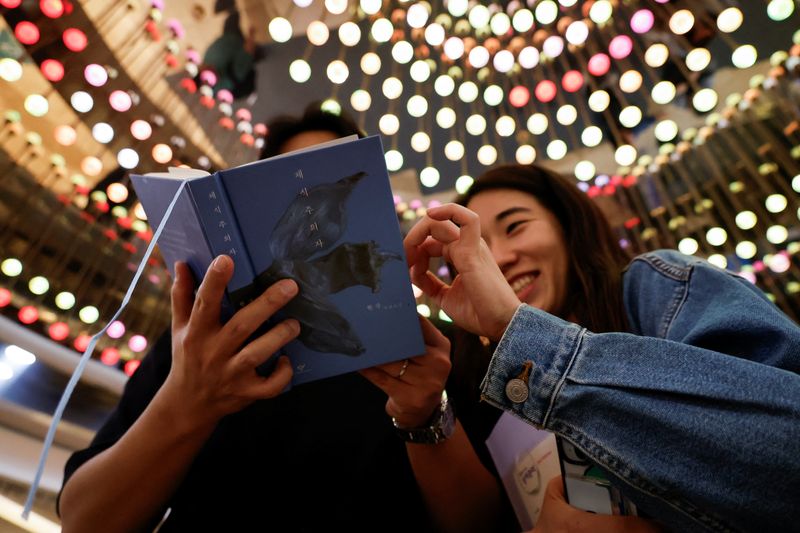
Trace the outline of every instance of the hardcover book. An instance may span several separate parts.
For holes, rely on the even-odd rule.
[[[186,182],[157,243],[170,270],[175,261],[186,261],[199,281],[215,256],[227,253],[236,265],[223,304],[223,318],[228,318],[279,279],[290,278],[297,282],[300,292],[275,318],[295,318],[301,323],[301,335],[282,350],[290,357],[294,370],[293,385],[300,384],[422,354],[424,348],[381,142],[378,136],[361,139],[343,139],[210,174],[201,171],[178,168],[165,173],[130,176],[153,229],[159,225],[182,181]]]

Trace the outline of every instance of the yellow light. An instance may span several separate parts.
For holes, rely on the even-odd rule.
[[[673,33],[679,35],[683,35],[689,32],[693,27],[695,20],[694,15],[688,9],[682,9],[675,12],[669,20],[669,26]]]
[[[381,132],[385,135],[394,135],[399,129],[399,120],[397,116],[393,114],[387,113],[382,116],[379,120],[379,128]]]
[[[515,153],[515,158],[518,163],[524,165],[531,164],[535,161],[536,157],[536,151],[534,147],[530,145],[524,144],[518,147]]]
[[[725,33],[731,33],[737,30],[741,25],[743,21],[743,13],[737,8],[731,7],[721,11],[717,18],[717,26],[719,30]]]
[[[117,182],[115,182],[108,185],[106,192],[108,199],[115,203],[122,203],[128,198],[129,194],[128,188],[124,184]]]
[[[351,106],[357,111],[362,112],[368,110],[371,105],[371,98],[370,94],[366,90],[359,89],[354,91],[350,98]]]
[[[708,262],[717,267],[721,269],[727,268],[727,260],[725,256],[721,254],[713,254],[708,257]]]
[[[86,306],[81,308],[79,312],[79,317],[81,321],[87,324],[92,324],[96,322],[99,318],[99,311],[96,307],[92,306]]]
[[[595,177],[596,172],[596,168],[592,161],[584,160],[577,163],[574,170],[575,175],[578,180],[583,181],[588,181]]]
[[[478,161],[485,166],[489,166],[495,163],[497,158],[497,151],[495,147],[490,145],[483,145],[478,149],[477,156]]]
[[[497,133],[502,137],[507,137],[512,136],[516,128],[516,124],[514,120],[511,116],[505,115],[500,117],[499,117],[495,124],[495,128]]]
[[[73,294],[66,291],[58,293],[55,297],[55,303],[58,308],[64,310],[68,310],[72,308],[75,304],[75,298]]]
[[[456,190],[459,194],[463,194],[467,192],[474,182],[474,180],[471,176],[465,175],[461,175],[456,181],[455,186]]]
[[[637,156],[637,152],[635,148],[631,145],[620,145],[615,152],[615,160],[617,164],[624,167],[632,165],[635,161]]]
[[[589,16],[591,20],[597,24],[601,25],[607,22],[611,17],[613,13],[613,8],[610,2],[606,0],[598,0],[592,5],[589,11]]]
[[[557,110],[556,117],[557,121],[561,124],[567,126],[573,124],[577,119],[577,110],[573,105],[567,104],[562,106]]]
[[[433,167],[424,167],[420,172],[420,181],[422,185],[429,188],[434,187],[438,184],[440,179],[440,175],[437,169]]]
[[[678,244],[678,248],[681,253],[688,255],[692,255],[697,252],[699,248],[699,244],[695,239],[687,237],[682,239]]]
[[[423,96],[419,95],[415,95],[408,99],[407,106],[407,111],[411,116],[419,118],[423,116],[427,113],[428,109],[428,102]]]
[[[741,229],[746,230],[752,229],[756,225],[757,221],[757,217],[755,213],[751,211],[747,210],[738,213],[735,218],[735,222],[737,226]]]
[[[486,127],[486,120],[482,115],[474,114],[467,118],[465,125],[467,132],[474,136],[481,135],[485,131]]]
[[[306,34],[309,42],[316,46],[322,46],[329,40],[329,29],[322,21],[312,21],[307,28]]]
[[[709,64],[711,60],[711,54],[706,48],[695,48],[688,53],[686,57],[686,64],[688,69],[692,71],[697,72],[704,70]]]
[[[488,105],[493,106],[497,106],[502,102],[503,98],[503,90],[497,85],[490,85],[485,89],[484,94],[484,100]]]
[[[470,81],[468,81],[461,84],[458,89],[458,95],[461,100],[466,103],[470,103],[474,101],[478,97],[479,91],[477,85]]]
[[[412,79],[417,82],[420,83],[427,81],[431,74],[431,70],[430,67],[426,61],[418,60],[411,64],[409,69],[409,73]]]
[[[406,64],[413,59],[414,53],[414,48],[408,41],[400,40],[393,45],[391,52],[392,56],[397,63]]]
[[[756,255],[757,251],[757,247],[753,242],[749,241],[742,241],[737,244],[735,250],[736,255],[743,259],[751,259]]]
[[[584,129],[581,135],[581,139],[583,144],[588,147],[596,147],[602,142],[603,138],[602,130],[596,126],[589,126]]]
[[[641,122],[642,118],[642,111],[636,105],[628,106],[621,110],[619,117],[620,122],[624,127],[629,128],[634,128]]]
[[[786,209],[788,202],[787,198],[784,195],[775,193],[768,196],[765,201],[765,205],[768,211],[772,213],[779,213]]]
[[[558,7],[556,3],[551,0],[542,0],[535,6],[535,19],[541,24],[546,25],[554,22],[558,15]]]
[[[654,85],[651,91],[651,96],[654,102],[663,105],[670,103],[674,99],[676,92],[676,87],[671,81],[660,81]]]
[[[402,82],[398,78],[394,77],[390,77],[383,81],[382,89],[384,96],[388,99],[392,100],[398,98],[402,94],[403,88]]]
[[[460,141],[456,140],[450,140],[445,146],[444,151],[445,155],[449,160],[454,161],[459,161],[464,157],[465,151],[464,145]]]
[[[346,64],[340,60],[334,60],[327,66],[327,76],[332,83],[341,84],[345,82],[349,75],[349,70]]]
[[[172,150],[167,144],[159,143],[154,146],[152,150],[152,156],[155,161],[162,164],[166,164],[170,162],[173,158],[173,154]]]
[[[566,155],[567,151],[567,146],[565,142],[559,139],[557,139],[552,141],[547,145],[546,150],[547,155],[550,159],[555,160],[560,160]]]
[[[269,22],[268,29],[270,35],[274,41],[281,43],[288,41],[292,35],[292,27],[290,21],[282,17],[275,17]]]
[[[641,86],[643,82],[643,76],[638,70],[629,70],[620,75],[619,85],[621,90],[626,93],[632,93],[637,91]]]
[[[420,131],[413,134],[410,140],[411,147],[417,152],[421,153],[427,151],[430,147],[431,142],[429,136],[424,132]]]
[[[592,92],[588,99],[588,103],[591,110],[599,113],[604,111],[608,106],[610,102],[610,98],[609,93],[603,90],[599,90]]]
[[[373,24],[371,30],[371,34],[374,40],[379,43],[386,43],[391,37],[394,30],[392,23],[387,18],[378,18]]]
[[[363,55],[360,62],[360,65],[363,72],[368,75],[374,75],[378,73],[381,67],[381,61],[379,56],[373,52],[368,52]]]
[[[43,295],[48,291],[50,287],[49,282],[45,277],[41,276],[35,276],[29,280],[28,286],[31,293],[38,295]]]
[[[7,258],[0,263],[0,269],[6,276],[11,277],[15,277],[21,274],[23,269],[22,263],[18,259],[14,258]]]
[[[644,57],[647,65],[653,68],[659,68],[665,64],[669,57],[669,50],[667,46],[661,43],[655,43],[646,50]]]
[[[403,156],[399,151],[395,150],[390,150],[385,153],[385,158],[388,171],[398,171],[403,165]]]
[[[304,83],[310,79],[311,75],[311,67],[304,59],[296,59],[289,65],[289,72],[291,79],[297,83]]]
[[[732,63],[738,68],[743,69],[748,68],[754,65],[757,59],[757,52],[754,46],[748,44],[737,47],[732,54]]]
[[[708,243],[714,246],[720,246],[727,241],[727,232],[723,228],[719,227],[711,227],[706,233],[706,239]]]
[[[434,85],[434,89],[436,93],[440,96],[444,97],[448,96],[454,92],[455,86],[455,82],[450,76],[446,75],[441,75],[436,78]]]
[[[469,12],[468,19],[471,26],[476,29],[480,29],[488,25],[490,20],[490,14],[488,8],[480,4],[476,4]]]
[[[548,125],[548,121],[547,116],[541,113],[533,113],[529,118],[526,124],[529,131],[535,135],[540,135],[544,133],[547,129]]]
[[[455,111],[451,108],[447,107],[443,107],[436,113],[436,121],[439,126],[444,129],[448,129],[452,127],[455,123],[457,118]]]
[[[788,237],[788,231],[786,227],[781,225],[773,225],[768,228],[766,232],[766,237],[769,242],[773,244],[780,244],[786,241]]]

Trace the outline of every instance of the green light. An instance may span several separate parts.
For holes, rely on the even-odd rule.
[[[777,21],[781,21],[785,20],[790,16],[791,16],[794,10],[794,0],[771,0],[767,7],[767,13],[770,19]]]

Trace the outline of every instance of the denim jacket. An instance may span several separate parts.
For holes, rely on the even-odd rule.
[[[631,332],[597,334],[529,306],[521,304],[496,349],[481,387],[484,400],[571,441],[608,474],[614,483],[646,513],[673,531],[800,531],[800,327],[778,310],[760,291],[744,279],[700,260],[671,251],[658,251],[639,256],[630,263],[624,276],[624,300]],[[526,360],[534,365],[528,381],[528,399],[514,404],[504,392],[507,382],[521,373]]]

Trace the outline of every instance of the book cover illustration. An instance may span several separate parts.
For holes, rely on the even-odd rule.
[[[276,317],[294,317],[302,324],[300,337],[285,347],[294,367],[294,385],[421,354],[424,350],[403,245],[379,137],[371,137],[259,161],[202,178],[194,178],[188,183],[195,213],[175,212],[182,220],[174,235],[161,245],[165,259],[186,259],[201,276],[213,256],[227,252],[235,261],[235,274],[227,289],[233,309],[241,307],[277,280],[289,277],[297,282],[301,291]],[[209,249],[206,253],[186,244],[185,238],[196,238],[196,226],[203,227]],[[176,239],[184,244],[180,250],[174,249]],[[147,199],[139,195],[147,211]]]

